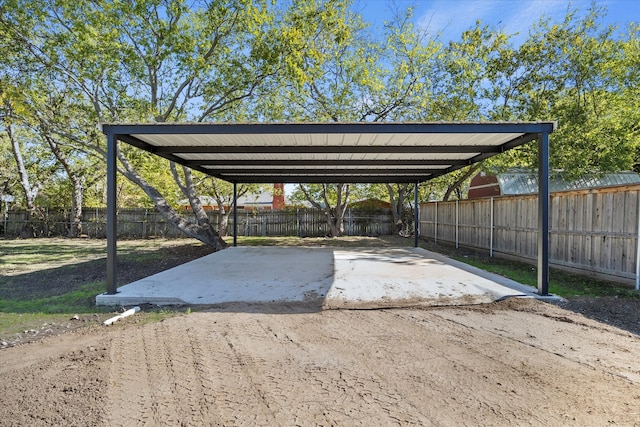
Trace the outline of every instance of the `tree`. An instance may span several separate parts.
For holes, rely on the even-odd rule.
[[[3,131],[10,144],[13,157],[16,166],[20,189],[23,195],[24,205],[26,209],[28,217],[21,231],[21,237],[35,237],[32,222],[36,215],[36,198],[43,185],[43,181],[42,176],[48,174],[42,170],[48,166],[42,160],[39,155],[29,155],[33,146],[31,140],[36,137],[33,133],[25,132],[15,126],[13,122],[11,107],[5,104],[5,109],[9,109],[9,113],[4,117],[2,124]]]
[[[292,196],[293,200],[307,200],[317,209],[323,211],[326,217],[331,237],[339,237],[343,235],[344,231],[344,218],[349,202],[351,187],[349,184],[318,184],[304,185],[300,184]]]
[[[504,120],[558,120],[558,130],[551,135],[551,167],[572,178],[588,173],[600,173],[631,169],[637,156],[638,138],[637,128],[632,124],[637,122],[637,100],[630,89],[637,81],[628,86],[624,76],[633,77],[633,52],[627,49],[637,37],[632,27],[620,39],[614,36],[615,27],[602,27],[598,19],[606,13],[604,9],[592,6],[582,18],[576,10],[569,10],[561,23],[554,23],[548,18],[542,19],[522,46],[516,50],[501,52],[490,65],[490,78],[494,86],[488,97],[494,104],[490,118]],[[537,164],[535,142],[519,150],[514,150],[492,160],[490,165],[495,168],[504,168],[514,164],[531,167]]]
[[[409,236],[412,232],[413,219],[411,205],[409,197],[413,192],[413,184],[408,184],[385,184],[389,195],[394,224],[395,226],[395,232],[403,236]]]
[[[604,10],[594,6],[582,16],[571,8],[560,23],[544,17],[521,46],[513,46],[509,35],[478,22],[446,46],[425,29],[412,25],[412,9],[394,10],[380,33],[373,33],[347,0],[294,0],[285,4],[256,0],[203,1],[153,0],[98,2],[61,2],[54,0],[4,0],[0,9],[0,101],[16,107],[10,121],[12,135],[30,138],[30,147],[22,146],[23,154],[35,150],[47,159],[51,172],[70,181],[64,192],[79,205],[86,187],[98,187],[94,164],[107,158],[104,137],[95,127],[99,122],[227,121],[310,121],[317,122],[398,121],[559,120],[559,130],[551,135],[551,166],[572,177],[587,172],[640,168],[638,25],[619,31],[599,24]],[[225,245],[203,208],[199,196],[210,195],[224,208],[231,186],[122,144],[118,154],[118,172],[130,181],[121,183],[118,204],[140,203],[141,193],[169,220],[187,233],[219,249]],[[463,196],[465,184],[475,170],[497,170],[516,165],[536,167],[536,143],[523,147],[436,179],[429,184],[429,195],[447,198]],[[335,212],[326,216],[340,234],[340,213],[357,185],[303,187],[316,204]],[[402,200],[404,189],[391,183],[386,187],[389,200]],[[193,215],[188,218],[176,209],[177,202],[188,199]],[[216,228],[224,233],[230,212],[226,208]],[[5,184],[20,182],[17,165],[10,178],[1,176]],[[32,169],[31,187],[39,173]],[[6,148],[11,138],[4,131]]]
[[[75,134],[73,140],[89,154],[105,157],[104,138],[86,137],[86,129],[94,128],[96,122],[128,121],[209,120],[234,117],[234,108],[256,96],[269,79],[282,70],[283,64],[292,69],[308,55],[314,55],[306,45],[294,53],[296,29],[292,22],[278,21],[281,9],[270,7],[267,2],[238,0],[227,2],[194,2],[188,5],[181,0],[122,2],[77,2],[61,3],[50,0],[30,1],[8,0],[3,8],[0,23],[2,30],[30,61],[36,61],[58,80],[74,82],[73,89],[84,96],[86,110],[84,116],[78,118],[75,130],[85,130],[85,135]],[[118,152],[119,172],[144,190],[162,215],[184,232],[218,249],[226,246],[211,226],[197,194],[192,171],[183,168],[178,185],[189,201],[196,218],[193,224],[176,212],[161,193],[131,162],[132,149],[123,148]],[[294,8],[305,8],[306,18],[318,18],[317,25],[334,10],[331,5],[317,4],[308,8],[304,3],[294,4]],[[69,134],[68,130],[51,126],[53,134]],[[340,21],[332,21],[332,25],[340,26]]]
[[[69,182],[71,206],[67,236],[72,238],[81,236],[82,231],[82,217],[85,187],[95,181],[96,161],[96,156],[89,157],[75,147],[72,139],[60,134],[56,129],[71,128],[74,114],[78,110],[75,107],[73,94],[58,85],[42,86],[48,82],[42,79],[32,84],[33,88],[23,91],[24,101],[28,106],[27,114],[34,121],[33,128],[38,134],[40,139],[45,142],[65,174]],[[59,206],[60,201],[56,201],[56,206]]]
[[[233,184],[214,177],[203,176],[196,184],[199,194],[207,195],[215,200],[218,209],[217,232],[222,237],[227,236],[227,231],[230,217],[234,210],[233,197],[234,197]],[[255,184],[238,184],[236,189],[238,198],[242,197],[248,194],[258,194],[266,190],[266,186]],[[173,174],[178,173],[175,167],[172,167]],[[177,182],[180,179],[176,178]]]

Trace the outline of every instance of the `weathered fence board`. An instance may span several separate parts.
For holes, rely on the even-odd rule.
[[[324,212],[314,209],[294,209],[281,211],[265,210],[238,210],[238,234],[246,236],[290,236],[315,237],[329,235],[329,229]],[[119,237],[137,238],[160,237],[171,238],[184,236],[174,225],[169,223],[155,209],[119,209],[117,215]],[[347,210],[344,222],[345,235],[366,235],[370,236],[392,234],[394,229],[392,215],[390,209],[370,210],[354,210]],[[36,237],[63,236],[67,234],[69,226],[69,211],[62,209],[44,209],[29,223]],[[105,238],[106,208],[87,208],[83,210],[82,233],[87,236],[97,238]],[[20,236],[29,217],[25,211],[9,211],[7,217],[0,224],[0,236],[11,238]],[[212,210],[208,215],[212,224],[217,225],[218,213]],[[230,217],[227,229],[228,233],[233,233],[233,217]],[[194,220],[193,214],[182,213],[188,218]]]
[[[592,273],[626,283],[634,283],[636,279],[638,252],[638,209],[640,186],[634,185],[587,190],[551,193],[550,214],[550,264]],[[537,258],[537,195],[523,195],[445,202],[431,202],[420,206],[420,232],[422,237],[490,251],[495,254],[532,260]]]

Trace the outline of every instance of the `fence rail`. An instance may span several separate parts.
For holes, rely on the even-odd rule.
[[[328,235],[329,229],[324,212],[316,209],[295,209],[291,210],[239,210],[237,215],[238,223],[238,234],[246,236],[289,236],[316,237]],[[7,238],[19,237],[23,232],[25,225],[29,223],[33,236],[40,237],[66,236],[70,227],[69,218],[69,211],[64,209],[45,209],[29,222],[27,212],[21,210],[9,211],[0,224],[0,236]],[[172,238],[185,236],[173,224],[169,223],[155,209],[120,209],[117,214],[118,237],[137,238],[159,237]],[[390,209],[380,209],[375,211],[350,209],[346,213],[344,223],[346,235],[384,235],[393,233],[393,221]],[[81,222],[83,235],[95,238],[106,238],[106,208],[85,208]],[[207,215],[214,226],[218,223],[218,213],[210,210]],[[230,216],[227,228],[228,233],[233,233],[233,216]],[[193,214],[186,213],[186,217],[195,221]]]
[[[586,190],[551,193],[550,214],[550,263],[555,266],[597,275],[607,279],[638,286],[640,277],[639,220],[640,186],[635,185]],[[533,261],[537,256],[537,195],[498,197],[448,202],[433,202],[420,205],[420,234],[424,237],[461,246],[483,249],[493,254]]]

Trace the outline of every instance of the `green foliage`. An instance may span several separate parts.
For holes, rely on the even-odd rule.
[[[612,27],[603,28],[599,21],[605,10],[594,7],[583,17],[579,17],[577,11],[570,11],[562,22],[556,24],[547,18],[542,20],[526,42],[517,50],[513,49],[503,52],[491,64],[490,80],[493,85],[488,97],[497,103],[490,115],[490,119],[511,120],[558,120],[558,130],[551,135],[551,167],[565,171],[565,175],[572,177],[594,172],[608,172],[632,169],[637,162],[638,127],[637,92],[628,89],[638,86],[637,73],[633,73],[634,61],[631,46],[638,41],[632,30],[624,37],[616,38]],[[516,164],[528,167],[536,167],[536,150],[533,144],[497,157],[487,164],[501,169]]]
[[[448,44],[415,25],[412,9],[399,10],[379,28],[372,28],[354,11],[350,0],[325,0],[278,2],[243,0],[217,1],[151,0],[95,2],[62,2],[54,0],[5,0],[0,10],[0,116],[18,130],[33,182],[44,185],[38,203],[43,206],[70,200],[72,187],[68,182],[74,177],[83,182],[89,204],[103,203],[105,139],[96,128],[97,122],[200,121],[409,121],[558,120],[558,130],[551,135],[551,166],[570,177],[589,172],[607,172],[640,168],[640,26],[621,29],[602,27],[605,10],[594,5],[588,11],[570,10],[562,20],[543,19],[531,29],[524,44],[515,47],[510,36],[479,21]],[[166,162],[122,144],[124,160],[173,207],[187,199],[189,189],[169,171]],[[482,169],[536,166],[536,147],[534,143],[483,162]],[[462,195],[466,169],[423,185],[425,196]],[[0,128],[1,191],[16,192],[18,180]],[[118,194],[120,206],[152,206],[146,193],[129,183],[122,183]],[[197,193],[228,199],[231,186],[196,175]],[[385,198],[380,190],[362,187],[362,192]],[[53,157],[49,141],[57,143],[59,154]],[[361,187],[351,186],[352,199],[357,199]]]
[[[307,184],[303,186],[297,186],[290,197],[292,203],[303,203],[308,200],[301,188],[303,187],[311,197],[311,199],[322,205],[327,204],[330,206],[335,206],[338,202],[338,198],[341,197],[341,203],[345,202],[344,188],[340,190],[339,185]],[[359,200],[366,197],[368,186],[364,185],[349,185],[349,201]]]

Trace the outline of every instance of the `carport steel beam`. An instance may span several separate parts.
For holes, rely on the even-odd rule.
[[[117,153],[119,140],[182,164],[188,164],[197,170],[213,176],[220,174],[224,169],[211,170],[204,167],[209,161],[204,159],[200,164],[178,157],[175,153],[189,152],[202,153],[243,153],[247,152],[272,153],[398,153],[413,154],[436,153],[440,154],[479,153],[463,161],[451,156],[440,161],[449,166],[436,173],[434,169],[408,169],[413,176],[404,176],[397,181],[418,183],[452,171],[533,140],[538,140],[538,167],[539,179],[538,214],[538,294],[548,295],[549,247],[549,134],[556,129],[556,122],[523,122],[518,123],[360,123],[232,124],[182,124],[168,123],[146,124],[103,124],[102,129],[107,136],[107,294],[117,294],[116,262],[117,252],[117,218],[116,205]],[[143,141],[135,135],[173,135],[177,137],[181,135],[271,135],[324,134],[328,136],[338,134],[443,134],[520,134],[516,138],[499,145],[429,144],[411,146],[399,145],[377,146],[356,145],[342,146],[316,146],[298,145],[286,147],[276,145],[270,146],[194,146],[174,145],[154,146]],[[393,175],[385,174],[385,170],[394,169],[398,174],[400,165],[420,166],[416,160],[391,159],[388,163],[369,160],[354,162],[356,172],[350,176],[344,168],[339,171],[345,175],[330,175],[324,171],[320,177],[314,176],[312,170],[307,169],[308,176],[303,175],[291,177],[301,183],[318,182],[394,182]],[[255,161],[245,164],[237,160],[234,165],[240,168],[236,175],[228,175],[234,186],[243,181],[242,168],[254,169],[259,163]],[[380,176],[358,174],[364,170],[356,168],[361,164],[380,170]],[[288,163],[280,159],[270,164],[267,159],[259,161],[270,166],[284,166]],[[285,177],[287,171],[281,168],[268,178]],[[425,159],[423,166],[435,166],[440,162]],[[297,166],[312,165],[310,161],[301,158]],[[246,176],[246,182],[257,182],[254,177]],[[344,161],[340,160],[333,166],[346,166]],[[329,166],[331,162],[323,161],[316,164]]]

